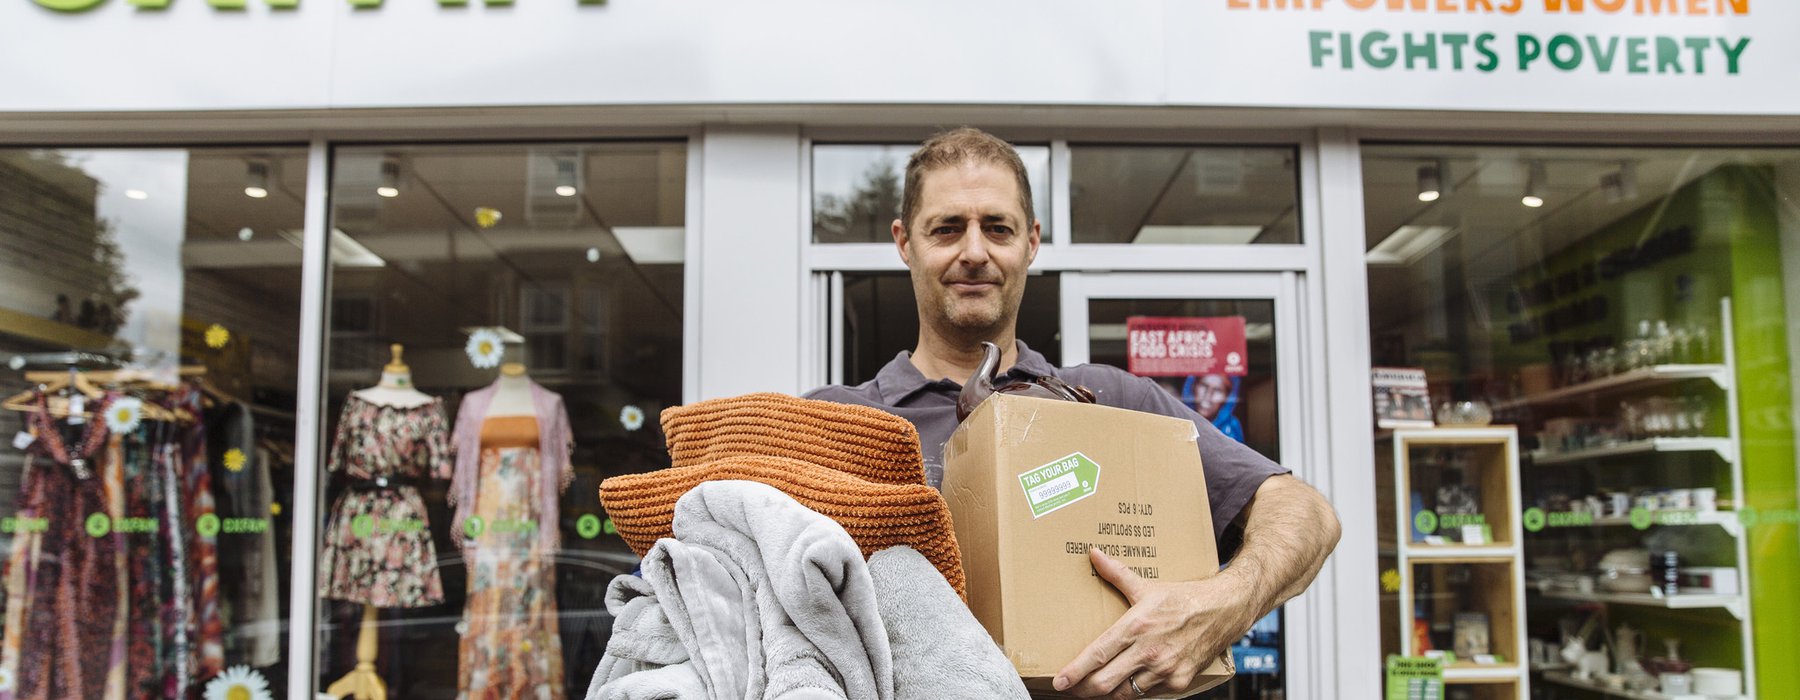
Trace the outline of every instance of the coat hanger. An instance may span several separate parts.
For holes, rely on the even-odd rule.
[[[72,368],[66,372],[26,372],[26,379],[38,384],[37,388],[27,390],[14,395],[0,403],[0,409],[34,413],[44,410],[38,406],[37,399],[39,395],[72,390],[91,400],[97,401],[105,396],[105,392],[90,382],[86,375]],[[73,414],[67,408],[67,402],[60,407],[51,404],[49,409],[52,416],[65,417]],[[91,412],[81,411],[83,416],[92,416]]]

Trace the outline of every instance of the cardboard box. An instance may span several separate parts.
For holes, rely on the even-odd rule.
[[[1126,598],[1092,570],[1086,549],[1095,545],[1148,578],[1176,581],[1197,579],[1217,573],[1218,559],[1194,424],[1184,420],[1102,406],[998,394],[988,399],[957,429],[945,447],[945,475],[941,490],[951,510],[965,570],[969,607],[1013,663],[1033,695],[1051,694],[1054,675],[1127,611]],[[1228,650],[1202,670],[1205,680],[1195,691],[1224,682],[1234,674]]]

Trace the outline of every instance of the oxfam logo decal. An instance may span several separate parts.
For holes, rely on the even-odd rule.
[[[38,5],[58,12],[77,13],[92,10],[104,4],[106,0],[34,0]],[[223,11],[242,11],[247,10],[251,0],[206,0],[207,4],[215,9]],[[126,0],[127,4],[140,10],[155,11],[168,9],[174,0]],[[262,0],[269,8],[280,10],[297,10],[301,0]],[[360,9],[372,9],[381,7],[383,0],[347,0],[352,7]],[[471,0],[437,0],[441,7],[465,7],[471,4]],[[482,0],[482,4],[492,6],[511,6],[514,0]],[[575,0],[578,5],[604,5],[607,0]]]

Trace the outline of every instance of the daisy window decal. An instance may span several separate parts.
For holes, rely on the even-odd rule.
[[[500,363],[504,349],[503,341],[500,335],[493,330],[484,328],[473,331],[470,335],[466,345],[465,350],[471,362],[475,367],[483,369],[497,367]]]
[[[205,693],[205,700],[272,700],[268,682],[260,673],[242,664],[230,668],[206,684]]]
[[[15,686],[13,674],[10,670],[4,668],[0,668],[0,692],[6,692],[14,690]]]
[[[223,457],[223,466],[230,472],[239,472],[246,466],[247,458],[242,449],[233,447],[227,450]]]
[[[106,409],[104,419],[109,430],[113,432],[129,432],[136,429],[142,419],[142,400],[132,397],[125,397],[113,401]]]
[[[634,405],[627,405],[621,411],[619,418],[620,422],[625,429],[629,431],[635,431],[641,428],[643,424],[645,416],[643,410]]]
[[[213,324],[206,329],[204,336],[207,346],[214,349],[222,349],[230,340],[231,335],[228,329],[218,324]]]

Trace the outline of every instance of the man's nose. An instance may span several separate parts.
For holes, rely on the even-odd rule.
[[[969,228],[961,238],[962,245],[958,260],[965,266],[978,267],[986,265],[990,260],[989,244],[979,222],[970,222]]]

